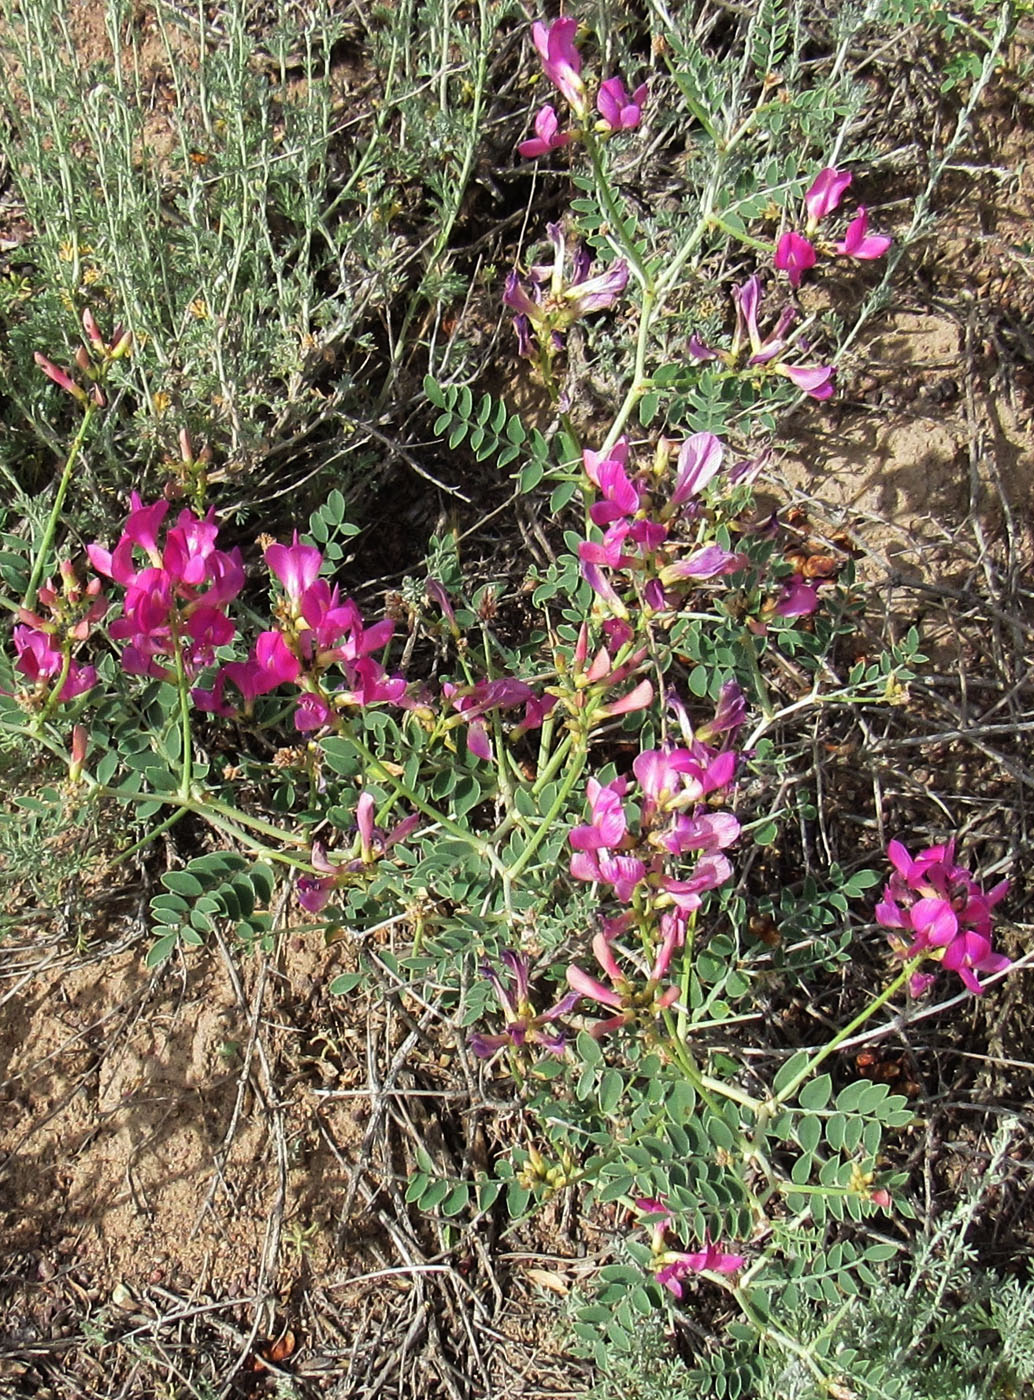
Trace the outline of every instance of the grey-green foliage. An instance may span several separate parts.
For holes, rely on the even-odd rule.
[[[244,22],[244,4],[224,6],[219,29],[182,32],[163,5],[155,10],[172,90],[157,92],[153,53],[149,65],[128,5],[108,0],[105,15],[109,51],[85,62],[62,5],[45,0],[31,6],[4,5],[4,151],[33,229],[32,258],[39,272],[33,295],[10,320],[11,362],[24,369],[38,348],[61,360],[75,344],[76,322],[83,305],[92,305],[102,322],[128,324],[140,344],[126,383],[143,406],[141,426],[160,424],[165,395],[176,419],[225,438],[233,452],[254,444],[259,410],[285,415],[302,390],[311,341],[318,349],[349,328],[361,308],[366,277],[346,276],[342,260],[347,224],[332,233],[320,227],[328,180],[328,146],[334,115],[328,77],[331,47],[341,25],[321,2],[295,37],[295,61],[307,81],[291,101],[273,55],[262,55]]]
[[[169,957],[178,945],[198,946],[212,929],[214,921],[227,921],[234,925],[238,937],[249,945],[261,942],[272,928],[272,919],[267,909],[273,894],[274,876],[272,869],[262,861],[253,862],[233,852],[213,852],[193,859],[184,868],[167,872],[161,879],[166,891],[151,900],[150,909],[158,936],[147,954],[147,966],[156,966]]]
[[[642,1323],[627,1353],[616,1353],[591,1394],[591,1400],[711,1400],[748,1394],[752,1400],[828,1400],[829,1395],[855,1400],[1028,1400],[1034,1393],[1034,1283],[999,1276],[968,1263],[951,1274],[952,1288],[934,1310],[917,1301],[908,1281],[884,1277],[870,1293],[835,1307],[797,1312],[801,1339],[812,1344],[832,1328],[847,1344],[826,1348],[835,1391],[820,1383],[801,1359],[755,1339],[726,1342],[690,1368],[678,1358],[660,1322]],[[911,1275],[929,1290],[938,1260],[919,1258]]]
[[[363,30],[329,0],[313,0],[276,29],[258,28],[247,0],[232,0],[202,24],[203,7],[158,3],[149,32],[127,0],[107,0],[101,10],[108,41],[102,52],[95,34],[85,62],[82,34],[60,0],[0,1],[0,147],[33,233],[26,249],[11,256],[0,290],[8,416],[15,427],[34,426],[0,461],[31,496],[49,469],[47,459],[66,433],[69,402],[31,363],[37,350],[66,365],[78,346],[80,313],[90,306],[104,331],[121,322],[137,337],[135,353],[112,373],[108,410],[90,456],[106,461],[101,484],[122,495],[148,464],[176,455],[180,428],[215,446],[217,465],[239,481],[261,463],[272,445],[301,438],[335,412],[384,400],[402,356],[412,305],[422,310],[451,294],[445,245],[473,169],[491,40],[485,4],[477,27],[463,23],[437,0],[406,0],[387,24],[382,15]],[[386,364],[370,333],[385,322],[390,326],[391,360]],[[427,247],[420,220],[433,219],[436,236]],[[362,56],[354,71],[341,57],[345,47]],[[412,190],[428,191],[412,220]],[[378,84],[366,91],[363,64]],[[399,319],[391,303],[404,296]]]
[[[1017,1125],[1007,1119],[997,1134],[988,1167],[952,1209],[915,1239],[910,1255],[885,1264],[898,1247],[871,1245],[864,1251],[878,1266],[854,1265],[863,1288],[844,1290],[842,1273],[836,1288],[773,1290],[764,1303],[764,1330],[733,1321],[724,1337],[701,1344],[701,1330],[678,1319],[674,1327],[686,1333],[681,1351],[698,1353],[690,1363],[681,1359],[658,1320],[635,1329],[624,1346],[607,1354],[591,1400],[721,1400],[748,1394],[752,1400],[967,1400],[1029,1400],[1034,1394],[1034,1282],[984,1269],[968,1236],[1000,1178]],[[802,1276],[813,1282],[829,1268],[831,1250],[814,1257]]]

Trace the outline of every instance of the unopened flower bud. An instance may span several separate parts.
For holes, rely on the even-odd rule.
[[[132,349],[133,343],[133,336],[132,331],[118,327],[113,334],[112,343],[109,358],[114,361],[128,356]]]
[[[108,350],[92,311],[87,307],[83,313],[82,321],[84,331],[90,343],[98,354],[104,356]]]
[[[81,387],[72,380],[68,372],[60,368],[39,352],[35,352],[34,357],[35,362],[38,366],[52,381],[82,404],[87,403],[87,394]]]
[[[89,735],[86,726],[81,724],[75,724],[72,731],[71,748],[71,760],[69,768],[69,781],[76,784],[81,780],[83,764],[87,756]]]

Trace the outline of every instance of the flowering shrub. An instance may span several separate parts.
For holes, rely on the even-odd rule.
[[[538,374],[557,420],[549,438],[494,401],[427,379],[438,434],[516,466],[519,493],[548,488],[550,509],[567,527],[554,561],[528,574],[521,600],[535,618],[524,630],[495,627],[498,588],[471,593],[454,557],[385,618],[369,619],[333,578],[333,559],[300,520],[289,541],[259,540],[266,578],[248,588],[249,549],[221,546],[217,509],[132,496],[116,545],[89,544],[87,583],[61,564],[62,592],[43,578],[78,452],[104,403],[103,374],[132,344],[120,331],[108,344],[90,322],[80,367],[92,390],[44,359],[40,368],[83,415],[12,635],[18,688],[4,719],[52,753],[70,753],[70,781],[82,802],[115,802],[164,828],[188,813],[211,826],[223,847],[166,874],[154,901],[153,965],[202,941],[215,919],[231,918],[246,943],[271,941],[277,871],[305,917],[331,939],[397,924],[413,931],[410,949],[391,969],[402,983],[433,982],[484,1085],[513,1094],[521,1109],[491,1171],[448,1186],[449,1201],[475,1221],[501,1201],[515,1218],[563,1191],[622,1240],[575,1332],[597,1357],[628,1341],[638,1316],[657,1311],[676,1324],[695,1289],[724,1288],[733,1341],[783,1348],[832,1393],[841,1380],[832,1347],[796,1339],[793,1319],[809,1269],[856,1291],[886,1254],[865,1223],[884,1211],[909,1212],[905,1174],[886,1165],[883,1140],[913,1117],[905,1096],[856,1078],[833,1083],[835,1052],[894,999],[929,990],[928,959],[956,972],[974,994],[1011,964],[991,947],[992,913],[1008,882],[984,892],[945,841],[912,859],[897,840],[886,851],[894,869],[875,912],[896,957],[880,990],[817,1047],[792,1026],[781,1061],[752,1062],[736,1029],[762,1014],[774,970],[751,948],[745,896],[747,855],[779,835],[751,794],[779,768],[778,722],[811,706],[895,701],[922,660],[915,634],[885,658],[855,661],[839,683],[837,643],[852,634],[860,603],[846,572],[813,573],[751,496],[765,459],[752,434],[774,404],[835,395],[835,347],[803,339],[794,303],[762,316],[763,301],[784,272],[793,293],[834,254],[867,263],[885,255],[890,237],[870,232],[863,205],[831,246],[818,231],[839,209],[854,174],[810,159],[777,187],[806,188],[804,229],[775,235],[767,202],[737,198],[725,164],[744,137],[745,118],[719,133],[702,113],[718,153],[702,216],[691,229],[641,228],[607,167],[608,150],[638,134],[656,100],[646,84],[585,80],[574,17],[531,29],[544,74],[571,110],[566,130],[552,105],[540,107],[522,157],[588,161],[571,214],[545,228],[553,258],[510,273],[501,292],[530,372]],[[576,322],[608,312],[635,326],[615,356],[626,388],[609,424],[576,425],[579,384],[568,358]],[[719,239],[757,259],[718,299],[734,321],[686,338],[670,360],[663,311]],[[823,976],[849,955],[850,913],[881,875],[863,866],[802,898]],[[430,1209],[446,1198],[431,1166],[407,1183],[407,1200]],[[787,670],[799,688],[780,710],[776,687]],[[362,969],[332,984],[342,994],[361,987]],[[410,664],[421,642],[437,657],[432,668]],[[766,72],[751,123],[765,112]]]

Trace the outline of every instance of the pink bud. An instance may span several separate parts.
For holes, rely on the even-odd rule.
[[[589,634],[588,623],[583,623],[580,629],[573,655],[574,668],[576,672],[582,671],[588,654]]]
[[[361,855],[364,862],[369,863],[373,858],[374,822],[375,800],[370,793],[364,791],[359,797],[356,810],[356,817],[359,834]]]
[[[71,379],[69,373],[54,364],[39,352],[35,352],[34,357],[35,362],[51,380],[82,404],[87,403],[87,396],[84,390]]]
[[[109,354],[110,360],[119,360],[129,355],[133,345],[133,334],[131,330],[124,330],[120,326],[113,332],[112,345]]]
[[[83,764],[86,758],[88,749],[88,731],[85,725],[75,724],[72,731],[71,746],[71,762],[69,768],[69,780],[74,783],[78,782],[81,778]]]
[[[85,334],[95,350],[102,354],[106,352],[107,348],[99,328],[91,310],[87,307],[83,313],[82,321]]]

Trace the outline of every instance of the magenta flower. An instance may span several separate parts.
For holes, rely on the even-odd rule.
[[[697,728],[694,735],[695,739],[705,745],[710,743],[718,734],[725,733],[733,734],[745,722],[747,709],[746,700],[741,688],[735,680],[728,680],[721,688],[714,716],[712,720]],[[671,696],[671,702],[678,704],[677,697]]]
[[[617,259],[605,271],[593,277],[583,276],[572,281],[565,293],[569,319],[577,319],[596,311],[606,309],[613,305],[626,287],[629,275],[628,266],[624,260]]]
[[[658,578],[665,587],[685,579],[704,581],[737,572],[747,564],[747,556],[741,552],[726,550],[715,543],[700,548],[686,558],[665,566],[659,571]]]
[[[911,943],[892,935],[891,940],[895,952],[905,960],[924,955],[957,972],[968,989],[979,996],[983,990],[976,974],[1001,972],[1011,966],[1010,959],[991,950],[992,910],[1008,892],[1010,881],[1001,881],[985,893],[969,871],[954,862],[954,840],[925,849],[914,860],[899,841],[891,841],[886,852],[895,870],[884,889],[882,900],[875,908],[876,920],[884,927],[911,935]]]
[[[656,1273],[656,1279],[677,1298],[681,1299],[683,1295],[682,1281],[687,1275],[704,1272],[714,1272],[722,1274],[733,1274],[745,1265],[745,1257],[723,1251],[720,1246],[707,1242],[703,1251],[696,1252],[667,1251],[662,1258],[661,1266]]]
[[[265,562],[281,583],[296,615],[300,613],[302,596],[317,580],[322,563],[322,554],[317,548],[300,544],[298,532],[294,531],[292,546],[273,543],[267,546],[264,553]]]
[[[130,513],[118,544],[111,553],[94,543],[86,550],[94,569],[126,588],[122,616],[110,625],[112,639],[127,641],[122,656],[123,669],[130,674],[142,674],[161,679],[173,679],[173,673],[158,660],[179,655],[188,678],[213,662],[215,649],[231,641],[236,629],[224,610],[243,587],[245,576],[239,549],[224,552],[215,548],[218,530],[212,510],[202,519],[189,510],[181,511],[174,526],[167,528],[163,547],[157,539],[169,507],[163,500],[147,507],[133,491]],[[138,570],[133,559],[137,548],[147,556],[148,565]]]
[[[619,461],[614,459],[599,462],[595,481],[605,499],[591,506],[589,514],[593,522],[603,529],[624,517],[632,517],[641,505],[639,493],[628,479],[624,465]]]
[[[737,755],[732,749],[717,753],[702,744],[695,744],[693,749],[678,747],[641,751],[633,762],[633,769],[643,795],[643,825],[651,825],[658,815],[662,816],[672,811],[681,811],[729,785],[735,774]]]
[[[324,728],[330,724],[334,716],[334,712],[324,697],[305,692],[299,699],[294,713],[294,726],[299,733],[310,733]]]
[[[524,716],[514,732],[520,734],[539,727],[556,702],[555,696],[540,697],[531,686],[515,677],[504,677],[493,680],[485,679],[471,686],[459,687],[448,681],[442,683],[442,692],[467,725],[467,749],[477,757],[489,761],[492,757],[490,735],[483,718],[493,710],[508,709],[524,705]]]
[[[843,241],[837,244],[838,253],[860,260],[874,260],[880,258],[892,244],[891,237],[880,235],[871,235],[867,233],[868,219],[865,206],[860,206],[858,213],[848,226]]]
[[[723,1251],[719,1245],[712,1244],[705,1235],[704,1250],[693,1252],[678,1251],[669,1249],[665,1238],[671,1226],[671,1217],[664,1197],[658,1198],[637,1198],[633,1204],[647,1218],[640,1223],[650,1225],[653,1265],[657,1280],[679,1299],[683,1296],[681,1280],[691,1273],[711,1272],[729,1274],[737,1272],[746,1262],[744,1256]]]
[[[597,97],[597,108],[600,113],[603,127],[610,132],[633,129],[639,124],[642,109],[648,94],[648,84],[641,84],[630,97],[621,79],[615,77],[602,82]]]
[[[717,437],[707,432],[700,432],[692,436],[683,443],[678,456],[676,482],[668,500],[666,512],[681,506],[702,491],[720,469],[723,453],[723,446]]]
[[[579,1000],[579,993],[571,991],[547,1012],[536,1013],[530,999],[529,962],[524,955],[505,950],[500,956],[503,963],[509,970],[512,980],[508,986],[490,965],[484,964],[481,970],[492,986],[506,1021],[505,1030],[499,1034],[487,1035],[475,1032],[469,1035],[468,1042],[477,1057],[488,1059],[504,1046],[519,1051],[528,1043],[538,1045],[549,1053],[558,1056],[563,1056],[566,1040],[563,1029],[554,1027],[553,1023],[570,1012]]]
[[[698,851],[713,854],[733,844],[739,837],[741,828],[737,818],[730,812],[714,812],[692,817],[684,814],[676,815],[670,827],[655,836],[657,843],[674,856],[693,851]],[[690,893],[697,894],[705,888],[716,888],[731,876],[731,868],[724,858],[720,864],[699,862],[697,873],[692,881],[679,883],[681,896]]]
[[[627,790],[627,779],[615,779],[611,784],[603,785],[593,777],[589,777],[587,784],[587,793],[593,818],[592,823],[574,828],[570,834],[570,841],[575,850],[583,851],[617,847],[623,839],[628,829],[621,799]]]
[[[581,118],[588,112],[588,94],[580,76],[582,59],[573,41],[579,25],[574,18],[562,17],[547,25],[537,21],[532,27],[532,38],[547,78],[569,102],[576,115]]]
[[[288,648],[282,634],[273,630],[260,633],[247,662],[228,662],[220,668],[209,692],[196,687],[191,693],[194,704],[203,711],[229,716],[236,713],[234,708],[223,700],[225,683],[230,680],[240,692],[248,713],[255,698],[278,688],[281,684],[294,682],[300,673],[300,664],[297,658]]]
[[[795,574],[784,584],[779,598],[772,610],[776,616],[789,618],[809,615],[815,612],[819,603],[817,585],[807,581],[799,574]]]
[[[583,449],[583,463],[586,474],[594,485],[600,487],[600,472],[603,467],[610,464],[617,464],[623,468],[627,468],[628,452],[628,437],[622,436],[610,450],[609,455],[605,456],[588,449]]]
[[[778,270],[787,271],[791,285],[795,288],[799,287],[804,272],[815,266],[817,258],[816,250],[809,239],[795,232],[787,231],[782,235],[777,246],[774,257],[774,265]]]
[[[792,306],[785,306],[774,326],[763,339],[757,319],[761,301],[761,281],[755,274],[732,293],[736,308],[736,325],[731,346],[727,352],[705,345],[695,334],[690,341],[690,353],[697,360],[719,359],[732,370],[748,375],[759,369],[766,373],[776,373],[791,380],[802,391],[819,400],[827,399],[832,395],[834,370],[831,366],[819,366],[786,364],[783,357],[795,349],[787,334],[797,314]]]
[[[800,390],[807,395],[819,401],[828,400],[834,393],[834,379],[836,371],[833,366],[812,366],[788,365],[783,363],[773,366],[773,371],[787,378]]]
[[[826,215],[837,208],[852,179],[851,172],[839,170],[835,167],[825,167],[815,179],[805,195],[805,201],[808,217],[808,232],[812,232]]]
[[[65,665],[64,651],[54,645],[54,637],[47,632],[25,625],[15,625],[12,636],[17,656],[14,669],[42,691],[48,689],[48,683],[60,675]],[[70,661],[58,699],[61,703],[68,702],[96,685],[97,673],[92,665],[81,666]]]
[[[560,132],[557,116],[553,106],[547,104],[540,109],[536,116],[534,125],[536,136],[521,143],[518,148],[519,154],[526,159],[533,159],[565,146],[574,139],[574,132]]]
[[[570,873],[575,879],[612,885],[618,900],[625,904],[631,899],[633,890],[645,878],[647,871],[646,863],[637,858],[620,854],[619,849],[625,842],[627,827],[621,798],[627,789],[627,781],[619,778],[604,786],[591,776],[586,786],[593,819],[591,823],[573,828],[568,838],[574,850],[570,863]]]
[[[547,233],[554,250],[553,263],[533,265],[529,270],[527,289],[522,285],[519,274],[513,270],[506,279],[503,303],[517,313],[514,323],[522,356],[532,354],[531,331],[535,332],[540,349],[557,350],[564,345],[564,334],[573,322],[584,316],[612,306],[627,285],[629,271],[624,260],[617,259],[603,272],[590,277],[591,260],[584,248],[577,247],[571,255],[569,271],[567,242],[561,224],[548,224]]]

